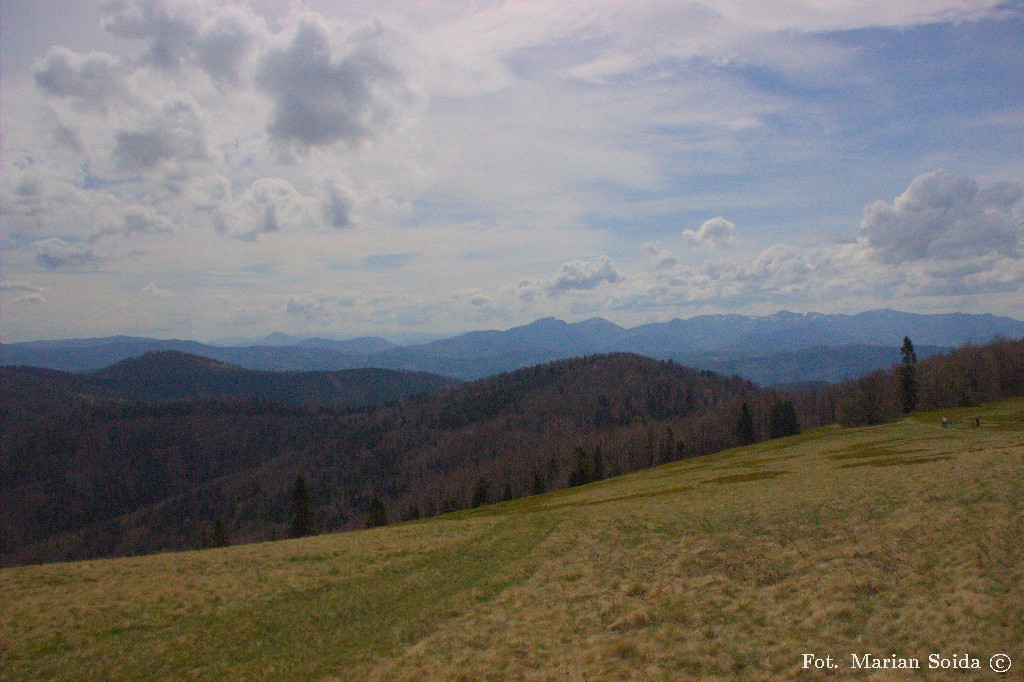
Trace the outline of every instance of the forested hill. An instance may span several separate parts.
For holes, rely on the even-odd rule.
[[[410,519],[589,482],[669,461],[706,454],[831,423],[872,424],[901,417],[908,385],[913,387],[918,410],[967,405],[1024,394],[1024,340],[995,342],[921,360],[910,373],[900,366],[814,391],[786,394],[745,381],[622,352],[553,362],[366,409],[242,398],[157,401],[97,399],[95,395],[66,391],[57,399],[47,386],[64,378],[62,374],[31,369],[33,382],[18,383],[16,373],[1,373],[0,440],[0,565],[184,549],[217,540],[240,542],[282,537],[289,532],[297,477],[303,476],[318,531],[358,528],[368,524]]]
[[[99,401],[89,395],[46,402],[38,397],[52,392],[21,390],[22,400],[35,400],[34,406],[5,400],[0,467],[0,550],[6,563],[126,554],[193,547],[219,518],[236,541],[264,539],[285,534],[291,511],[291,491],[298,473],[308,480],[321,530],[362,527],[374,496],[383,501],[388,518],[429,515],[507,496],[519,496],[647,466],[681,456],[719,450],[733,443],[733,429],[715,411],[735,411],[741,399],[760,394],[754,384],[633,355],[618,354],[561,361],[508,373],[374,409],[360,410],[241,399],[144,402]],[[95,382],[111,381],[134,366],[126,365],[90,377]],[[5,370],[5,395],[16,398],[11,370]],[[686,450],[678,449],[672,429],[687,435]],[[57,373],[32,370],[47,380],[62,379]],[[215,363],[211,371],[232,371]]]
[[[460,382],[451,378],[427,373],[369,368],[332,371],[273,372],[247,369],[196,355],[174,351],[158,351],[118,362],[104,369],[85,375],[23,367],[0,367],[0,393],[9,405],[20,401],[10,392],[34,393],[36,400],[64,399],[77,395],[122,401],[153,401],[207,398],[256,398],[284,403],[337,404],[348,406],[372,405],[451,387]]]

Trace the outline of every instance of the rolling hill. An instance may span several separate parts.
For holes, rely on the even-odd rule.
[[[271,401],[274,379],[287,382],[297,378],[289,374],[266,376],[192,356],[159,354],[127,361],[86,377],[36,369],[2,369],[0,394],[5,400],[0,440],[5,456],[0,462],[0,564],[142,553],[192,547],[215,520],[222,519],[236,540],[266,539],[286,533],[292,483],[303,473],[315,496],[321,530],[362,527],[373,496],[385,499],[390,519],[434,514],[467,506],[472,498],[520,497],[536,489],[564,487],[581,474],[605,476],[681,456],[722,449],[732,443],[732,415],[741,400],[760,391],[751,383],[632,355],[620,354],[558,361],[365,410],[323,404],[280,390],[276,397],[296,398],[287,403]],[[43,381],[78,381],[81,394],[42,390]],[[309,397],[335,377],[305,377]],[[195,393],[189,400],[141,402],[142,398],[165,398],[185,389]],[[223,395],[249,391],[260,378],[258,398],[224,400]],[[97,401],[97,397],[127,396],[131,401]],[[395,374],[390,370],[358,370],[378,376]],[[587,462],[577,462],[580,447],[587,447]],[[18,382],[24,373],[39,381]]]
[[[82,374],[26,367],[0,367],[0,394],[9,404],[18,403],[14,391],[32,391],[52,394],[48,402],[84,395],[99,399],[149,402],[174,400],[248,398],[294,404],[337,404],[352,407],[380,404],[411,396],[433,392],[456,385],[459,381],[443,376],[386,369],[366,368],[334,371],[277,372],[246,369],[201,356],[175,351],[151,351],[137,358],[127,358],[95,372]]]
[[[14,680],[141,679],[421,680],[428,679],[819,679],[803,654],[834,662],[831,678],[860,680],[887,673],[852,667],[867,660],[917,662],[926,677],[992,680],[996,654],[1009,654],[1015,674],[1024,642],[1024,401],[1016,400],[961,410],[943,410],[868,428],[826,427],[788,438],[682,461],[598,483],[387,528],[195,552],[0,570],[0,638],[4,676]],[[950,669],[956,660],[980,669]],[[942,429],[940,416],[958,426]]]

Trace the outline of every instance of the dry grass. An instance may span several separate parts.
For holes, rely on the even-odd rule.
[[[928,654],[969,654],[981,660],[981,672],[921,671],[923,679],[992,679],[987,659],[1000,651],[1014,657],[1014,675],[1024,663],[1024,400],[947,414],[962,426],[942,430],[938,415],[923,415],[895,424],[863,429],[830,428],[575,489],[414,524],[363,532],[173,555],[0,570],[0,679],[588,680],[773,679],[903,679],[898,675],[849,669],[850,653],[918,657],[926,669]],[[842,667],[828,675],[800,668],[804,652],[833,657]]]

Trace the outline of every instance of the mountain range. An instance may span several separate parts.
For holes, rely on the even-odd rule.
[[[189,341],[118,336],[104,338],[0,344],[0,365],[25,365],[79,372],[95,371],[118,361],[156,351],[177,351],[207,357],[250,369],[263,370],[319,371],[373,367],[425,372],[469,380],[563,358],[613,352],[628,352],[740,376],[767,385],[797,382],[834,382],[896,363],[902,338],[909,335],[922,357],[968,343],[984,343],[995,337],[1024,338],[1024,322],[1012,318],[958,313],[927,315],[884,309],[849,315],[781,311],[768,316],[708,315],[625,328],[598,317],[573,324],[549,317],[506,330],[474,331],[428,343],[400,346],[377,336],[338,340],[272,334],[253,345],[221,346]]]

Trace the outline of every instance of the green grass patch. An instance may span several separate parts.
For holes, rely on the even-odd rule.
[[[722,476],[710,479],[707,482],[721,485],[762,480],[769,480],[784,475],[789,472],[783,471],[756,471],[745,473]]]

